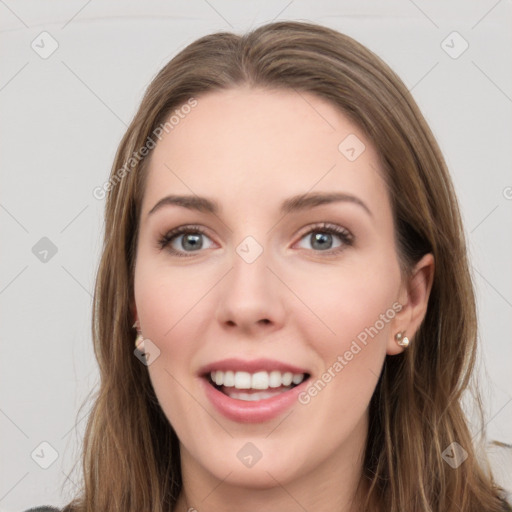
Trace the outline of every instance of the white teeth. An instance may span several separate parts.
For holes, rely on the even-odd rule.
[[[252,377],[251,381],[251,385],[252,389],[256,389],[263,390],[268,389],[269,385],[269,376],[267,372],[266,371],[262,371],[253,374]]]
[[[237,400],[250,401],[255,401],[264,400],[270,398],[277,395],[282,393],[276,390],[270,391],[258,391],[254,393],[249,393],[230,388],[226,393],[229,397]],[[287,388],[286,390],[291,389]]]
[[[248,372],[218,371],[212,371],[210,375],[213,382],[218,386],[231,387],[238,389],[245,389],[266,390],[270,388],[289,387],[292,383],[296,385],[300,384],[305,379],[305,374],[294,374],[290,372],[271,371],[270,373],[263,371],[256,372],[252,374]]]
[[[235,380],[234,384],[237,389],[250,389],[251,387],[251,374],[247,372],[236,372],[234,376],[234,380]]]
[[[269,382],[269,386],[272,388],[276,388],[281,386],[281,372],[277,371],[272,371],[271,373],[270,371]]]
[[[296,385],[300,384],[303,380],[304,379],[304,375],[302,374],[293,374],[292,382]]]
[[[293,378],[293,374],[291,372],[287,372],[282,375],[282,382],[283,386],[289,386],[292,382]]]
[[[224,381],[223,383],[225,386],[232,387],[235,385],[235,381],[234,372],[232,371],[228,371],[224,372]]]

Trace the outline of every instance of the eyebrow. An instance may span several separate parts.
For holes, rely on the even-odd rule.
[[[357,197],[346,193],[327,193],[318,192],[314,193],[306,193],[290,197],[283,202],[280,210],[282,214],[286,214],[311,208],[322,205],[338,202],[348,202],[358,205],[364,209],[369,216],[373,217],[372,213],[365,203]],[[167,205],[174,205],[189,209],[212,214],[217,215],[220,210],[219,204],[214,200],[195,195],[169,195],[159,200],[147,214],[150,215]]]

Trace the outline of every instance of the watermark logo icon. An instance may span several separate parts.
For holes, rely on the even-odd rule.
[[[338,147],[338,149],[349,161],[353,162],[365,151],[366,147],[364,143],[354,134],[350,134],[342,140]]]
[[[31,42],[31,46],[34,51],[43,59],[47,59],[58,49],[59,45],[56,39],[52,35],[45,31],[43,31]]]
[[[263,247],[257,242],[255,238],[251,236],[247,236],[237,247],[236,250],[237,254],[247,263],[252,263],[261,255],[263,251]]]
[[[442,453],[442,457],[451,467],[455,469],[459,467],[467,458],[468,454],[460,444],[456,442],[452,442]]]
[[[251,468],[262,458],[262,453],[252,442],[247,442],[237,453],[237,457],[246,467]]]
[[[33,450],[31,454],[31,458],[43,469],[47,469],[58,459],[59,455],[57,451],[47,442],[43,441]]]
[[[160,356],[161,352],[157,345],[149,339],[145,338],[141,343],[134,351],[134,355],[146,366],[151,365]]]
[[[57,246],[47,237],[42,237],[32,248],[32,252],[42,263],[46,263],[52,259],[54,255],[58,252]]]
[[[469,44],[458,31],[452,31],[441,43],[441,48],[453,59],[457,59],[469,48]]]

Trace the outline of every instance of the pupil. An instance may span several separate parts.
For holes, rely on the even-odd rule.
[[[316,242],[331,242],[332,244],[332,236],[331,234],[323,233],[317,233],[314,235],[314,239],[312,245],[314,248]],[[319,247],[316,247],[321,249],[326,247],[325,243],[322,244],[324,245],[319,245]]]
[[[182,243],[184,249],[190,248],[192,249],[201,248],[202,246],[202,242],[199,237],[202,236],[199,234],[190,234],[186,236],[185,236],[183,240],[185,241]],[[189,243],[192,242],[191,244]]]

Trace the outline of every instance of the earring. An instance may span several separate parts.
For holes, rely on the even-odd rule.
[[[404,336],[403,336],[402,332],[398,332],[395,336],[395,341],[396,339],[397,344],[405,348],[409,345],[409,341],[408,337]]]
[[[135,341],[135,347],[142,351],[143,351],[144,345],[144,338],[142,334],[140,333],[139,333],[136,338]]]
[[[139,331],[137,331],[137,335],[135,341],[135,347],[139,349],[139,350],[143,350],[144,344],[144,338],[141,332]],[[135,322],[133,326],[133,328],[138,328],[138,322]]]

